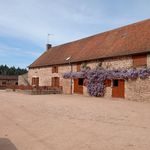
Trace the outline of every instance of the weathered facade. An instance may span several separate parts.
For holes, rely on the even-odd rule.
[[[28,73],[21,75],[18,76],[18,85],[22,85],[26,86],[30,85],[30,84],[28,80]]]
[[[0,89],[4,89],[8,86],[11,86],[18,85],[18,76],[14,76],[4,75],[0,75]]]
[[[73,42],[58,46],[50,48],[32,64],[30,65],[28,75],[29,82],[31,85],[48,86],[61,86],[63,90],[63,93],[68,94],[73,93],[82,94],[88,96],[87,87],[83,85],[83,80],[81,79],[64,79],[63,74],[71,71],[76,72],[80,71],[81,65],[84,63],[93,70],[100,63],[103,68],[112,70],[115,69],[129,69],[133,67],[138,68],[146,67],[150,67],[150,29],[150,19],[142,22],[127,26],[107,32]],[[106,87],[105,93],[105,97],[116,97],[123,98],[131,100],[144,101],[149,101],[150,91],[150,78],[143,80],[139,78],[136,80],[125,80],[117,79],[109,81]],[[69,61],[67,61],[67,57],[71,57]]]
[[[71,82],[70,79],[65,79],[62,77],[64,73],[69,72],[71,68],[70,65],[64,65],[62,66],[58,66],[58,73],[52,73],[52,67],[47,67],[30,69],[29,72],[30,85],[31,83],[32,85],[32,78],[35,77],[39,77],[39,85],[42,86],[51,86],[52,84],[52,78],[54,77],[58,77],[59,79],[59,86],[62,86],[63,88],[63,93],[67,94],[71,94],[70,93]],[[124,98],[131,100],[137,100],[142,101],[149,100],[150,92],[150,79],[144,79],[146,80],[138,79],[134,81],[131,80],[125,81],[124,90],[125,88],[124,94]],[[133,61],[132,57],[128,57],[122,57],[105,60],[102,63],[103,68],[115,69],[122,68],[126,69],[133,67]],[[106,86],[105,97],[109,98],[113,96],[112,95],[113,84],[111,81],[111,86],[107,87]],[[87,65],[88,66],[92,69],[93,68],[94,69],[98,64],[98,62],[97,61],[93,62],[95,61],[91,62],[88,62]],[[87,96],[88,96],[87,89],[84,85],[83,87],[83,94]],[[73,67],[73,71],[76,72],[77,70],[77,64],[74,64]],[[149,61],[150,57],[148,54],[147,56],[147,66],[150,66]],[[72,82],[72,93],[76,93],[74,91],[74,79]]]

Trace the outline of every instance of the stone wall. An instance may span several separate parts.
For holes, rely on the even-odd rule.
[[[62,74],[70,71],[71,69],[70,65],[63,65],[58,67],[58,73],[53,73],[52,75],[52,67],[39,68],[35,69],[29,69],[29,73],[28,73],[30,84],[31,82],[32,77],[39,77],[39,84],[42,86],[50,86],[51,84],[51,78],[54,77],[59,77],[60,79],[60,86],[64,87],[63,88],[63,93],[68,94],[70,94],[70,89],[71,83],[70,79],[63,79]],[[143,80],[139,79],[138,80],[132,81],[125,81],[125,98],[131,100],[140,100],[142,101],[148,99],[148,98],[150,95],[149,91],[150,89],[150,79]],[[133,62],[132,57],[128,57],[130,56],[126,57],[121,57],[109,59],[102,61],[102,67],[109,69],[115,69],[122,68],[127,69],[125,68],[130,68],[133,66]],[[105,97],[110,98],[112,95],[112,85],[111,87],[107,87],[105,93]],[[87,65],[88,66],[92,69],[96,68],[99,62],[98,61],[88,62]],[[87,89],[84,85],[83,90],[84,95],[88,96],[89,94],[87,93]],[[149,68],[150,66],[150,55],[148,55],[147,58],[147,64]],[[76,72],[77,70],[77,66],[75,65],[73,65],[73,71]],[[72,93],[74,90],[74,84],[72,81]]]
[[[129,57],[121,57],[108,59],[101,62],[102,63],[102,67],[106,69],[120,69],[118,68],[122,69],[121,68],[125,69],[130,68],[132,67],[133,63],[132,57],[128,56]],[[112,97],[112,86],[110,87],[106,87],[105,92],[105,97],[110,98]],[[91,62],[87,63],[87,67],[88,66],[92,69],[96,68],[97,67],[99,62],[98,61],[96,62]],[[86,95],[87,95],[87,93],[83,93]]]
[[[39,85],[42,86],[50,86],[51,84],[52,70],[52,68],[50,67],[42,67],[44,68],[39,68],[29,69],[28,76],[30,85],[32,82],[32,77],[39,77]]]
[[[59,74],[58,72],[58,74],[60,78],[60,86],[64,87],[63,88],[63,93],[66,94],[70,94],[71,92],[71,85],[72,83],[72,94],[74,90],[74,84],[73,79],[71,83],[71,80],[72,79],[65,79],[62,77],[64,73],[72,71],[71,70],[71,66],[69,65],[62,65],[64,66],[59,66],[58,69]],[[75,72],[77,71],[76,66],[77,65],[72,65],[72,69],[74,73]]]
[[[83,92],[84,96],[90,96],[87,90],[87,87],[85,86],[83,86]]]
[[[147,65],[150,69],[150,54],[148,54],[147,57]]]
[[[150,78],[146,79],[143,79],[145,80],[139,78],[136,80],[131,80],[125,81],[125,98],[129,100],[140,101],[150,101]],[[150,67],[150,56],[148,53],[147,58],[147,67]]]
[[[133,64],[133,62],[132,57],[128,56],[129,57],[122,57],[114,58],[106,60],[104,60],[103,64],[102,62],[102,66],[103,68],[112,69],[124,69],[131,68]]]
[[[32,82],[32,77],[39,77],[39,85],[42,86],[51,86],[51,84],[52,80],[51,82],[52,77],[59,77],[60,79],[60,86],[64,87],[63,88],[63,93],[68,94],[70,94],[71,80],[69,79],[65,79],[61,76],[65,73],[71,71],[71,66],[69,65],[62,65],[64,66],[59,66],[58,69],[58,73],[52,73],[52,67],[47,67],[39,68],[29,69],[28,76],[30,85]],[[72,68],[74,72],[78,70],[76,70],[76,65],[73,65]],[[74,84],[72,81],[72,91],[74,91]]]
[[[127,68],[131,68],[133,64],[133,62],[132,57],[128,56],[127,57],[123,57],[113,58],[107,59],[101,62],[102,63],[102,67],[104,68],[111,69],[117,69],[122,68],[126,69]],[[87,63],[87,67],[88,66],[92,69],[96,68],[98,64],[100,61],[96,61],[95,63],[94,61],[92,62]]]
[[[29,85],[28,78],[28,73],[21,75],[18,76],[18,85],[25,85],[25,86]]]
[[[126,82],[125,83],[125,98],[129,100],[140,101],[149,101],[150,103],[150,78],[146,79],[143,79],[145,80],[139,78],[136,80],[130,80]]]

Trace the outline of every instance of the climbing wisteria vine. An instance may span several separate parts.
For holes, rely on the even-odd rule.
[[[145,79],[149,77],[150,75],[150,68],[144,68],[138,69],[134,68],[128,69],[124,69],[110,70],[99,67],[99,68],[94,69],[86,68],[83,69],[79,72],[69,72],[64,74],[63,76],[65,79],[72,78],[84,78],[84,83],[87,87],[88,93],[92,96],[104,96],[105,92],[105,88],[104,81],[107,79],[122,79],[129,80],[127,79],[136,80],[138,78]]]

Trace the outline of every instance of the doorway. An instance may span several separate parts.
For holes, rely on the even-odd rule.
[[[52,77],[52,79],[51,86],[54,87],[59,87],[59,77]]]
[[[82,78],[78,78],[80,79],[74,79],[74,93],[79,94],[83,94],[83,83],[84,79]]]
[[[112,93],[112,97],[120,98],[124,98],[125,96],[124,92],[125,94],[125,81],[122,79],[116,79],[114,80],[113,81]]]

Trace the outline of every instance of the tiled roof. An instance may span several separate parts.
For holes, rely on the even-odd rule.
[[[12,75],[0,75],[0,80],[18,80],[18,76]]]
[[[53,65],[58,65],[68,63],[66,60],[67,57],[71,56],[71,61],[72,63],[76,62],[106,58],[118,56],[128,55],[133,54],[146,52],[150,52],[150,19],[148,19],[143,21],[129,25],[116,29],[102,33],[82,39],[72,42],[57,46],[51,48],[47,51],[45,52],[36,60],[28,67],[30,68],[35,67],[39,67]]]

